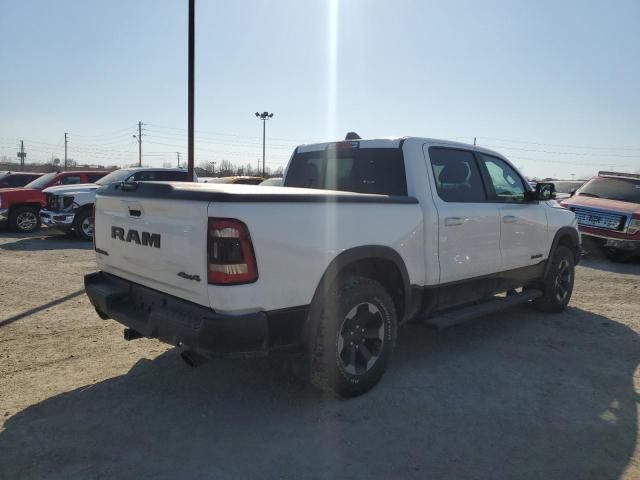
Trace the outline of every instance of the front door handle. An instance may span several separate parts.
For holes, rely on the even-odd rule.
[[[465,218],[459,217],[448,217],[444,219],[444,222],[445,226],[458,226],[463,224],[465,220]]]
[[[517,222],[518,217],[511,215],[507,215],[503,216],[503,222],[506,223],[513,223]]]

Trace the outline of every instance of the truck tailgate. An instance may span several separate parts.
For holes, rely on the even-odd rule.
[[[95,221],[95,242],[99,269],[112,274],[146,286],[209,307],[206,255],[207,245],[207,202],[197,201],[180,201],[151,198],[135,198],[103,196],[98,195],[96,202]]]

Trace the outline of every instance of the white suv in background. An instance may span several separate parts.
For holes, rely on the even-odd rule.
[[[73,232],[78,239],[89,241],[93,236],[93,207],[96,196],[96,190],[102,186],[123,182],[134,181],[188,181],[188,173],[186,169],[169,168],[143,168],[123,168],[110,173],[94,183],[58,186],[45,189],[46,205],[40,212],[41,222],[45,225],[63,230],[69,233]],[[194,172],[194,181],[198,180]]]

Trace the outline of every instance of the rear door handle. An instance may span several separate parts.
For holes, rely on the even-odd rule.
[[[511,215],[507,215],[503,216],[503,222],[506,223],[513,223],[517,222],[518,217]]]
[[[465,221],[466,219],[462,217],[445,217],[444,222],[445,226],[458,226],[462,225]]]

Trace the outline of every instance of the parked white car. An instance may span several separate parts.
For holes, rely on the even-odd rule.
[[[73,232],[78,239],[89,241],[93,236],[93,208],[95,201],[97,189],[103,186],[132,181],[188,181],[188,171],[183,169],[151,168],[144,167],[140,168],[125,168],[117,170],[103,177],[94,183],[57,186],[48,188],[43,191],[46,197],[46,207],[40,210],[40,220],[45,225],[61,229],[70,233]],[[194,181],[198,180],[194,172]]]

